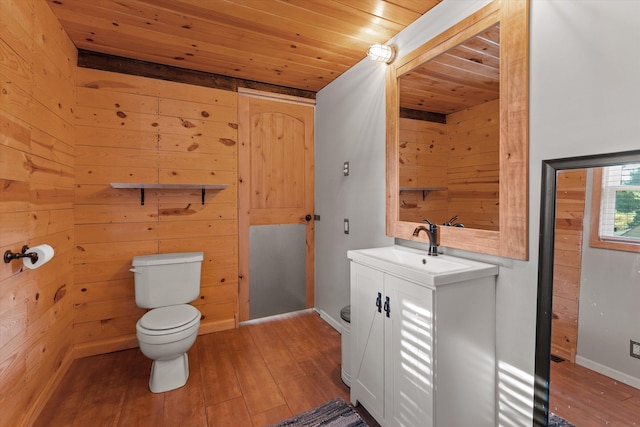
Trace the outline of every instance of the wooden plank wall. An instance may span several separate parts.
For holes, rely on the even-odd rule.
[[[76,50],[45,2],[40,0],[0,1],[0,252],[17,251],[24,245],[49,244],[55,249],[55,256],[50,262],[35,270],[26,269],[20,260],[0,264],[0,426],[29,425],[34,415],[38,413],[70,364],[73,344],[71,333],[73,310],[71,291],[73,284],[73,264],[74,215],[73,208],[75,139],[73,121],[73,112],[75,100]]]
[[[401,118],[399,125],[399,187],[447,187],[448,140],[446,124],[437,123],[411,119]],[[399,203],[399,221],[421,222],[426,218],[437,223],[441,223],[447,220],[447,191],[434,191],[425,195],[423,200],[423,191],[405,190],[400,192]]]
[[[553,295],[552,320],[552,333],[551,354],[558,356],[574,362],[577,348],[578,316],[580,284],[583,228],[583,223],[585,204],[586,178],[586,170],[571,170],[559,171],[557,177],[556,209]]]
[[[203,251],[205,255],[202,271],[200,298],[193,304],[202,312],[200,334],[234,327],[236,323],[238,272],[237,199],[237,93],[91,69],[79,68],[76,115],[77,134],[75,224],[76,233],[73,298],[75,302],[73,330],[76,357],[107,352],[137,346],[135,323],[145,311],[135,306],[133,276],[129,271],[133,256],[159,253]],[[144,206],[138,189],[111,189],[111,182],[189,184],[227,184],[227,189],[207,192],[205,204],[201,204],[201,190],[146,190]]]
[[[421,191],[403,191],[400,195],[400,221],[421,222],[425,217],[440,224],[457,215],[465,227],[489,230],[499,230],[499,101],[497,100],[447,115],[447,124],[441,124],[409,119],[400,119],[400,186],[423,186],[446,187],[448,191],[432,191],[424,197]]]
[[[459,221],[467,227],[495,231],[499,230],[499,124],[499,100],[495,100],[448,115],[447,120],[449,141],[448,200],[449,218],[458,215]]]

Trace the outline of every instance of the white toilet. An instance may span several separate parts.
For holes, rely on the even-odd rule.
[[[134,257],[130,271],[134,273],[135,297],[137,306],[150,309],[136,324],[137,336],[142,353],[153,361],[149,384],[150,390],[155,393],[161,393],[181,387],[186,384],[189,374],[188,357],[186,353],[195,341],[200,323],[201,313],[188,303],[197,299],[200,292],[200,281],[203,252],[188,252],[150,255]]]

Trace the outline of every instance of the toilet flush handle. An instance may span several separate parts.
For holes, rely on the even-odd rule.
[[[135,268],[132,268],[128,270],[131,272],[134,273],[139,273],[140,271]]]

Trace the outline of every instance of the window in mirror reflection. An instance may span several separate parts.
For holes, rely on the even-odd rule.
[[[594,171],[594,195],[592,207],[592,213],[595,218],[592,225],[591,246],[630,251],[640,251],[640,163],[600,168]]]

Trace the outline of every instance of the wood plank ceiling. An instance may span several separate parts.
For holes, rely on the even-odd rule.
[[[367,48],[374,43],[384,43],[443,0],[46,0],[65,30],[79,49],[265,83],[285,87],[317,92],[365,57]]]

